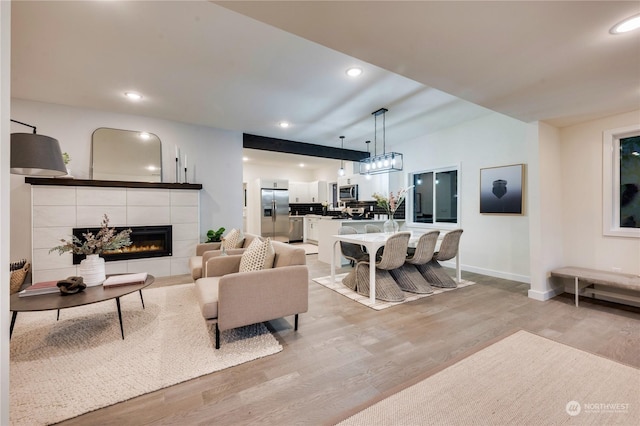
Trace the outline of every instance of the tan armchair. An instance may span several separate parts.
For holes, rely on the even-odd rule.
[[[209,243],[201,243],[196,246],[196,255],[191,257],[189,260],[189,268],[191,272],[191,275],[194,281],[200,278],[204,275],[203,270],[203,266],[206,258],[219,256],[221,252],[221,242],[213,242]],[[262,238],[257,235],[246,233],[241,247],[236,249],[226,250],[227,254],[241,254],[247,248],[254,238]]]
[[[285,243],[274,241],[272,243],[275,253],[273,268],[247,272],[238,272],[242,254],[232,254],[228,256],[214,256],[207,259],[204,265],[206,275],[195,282],[196,293],[202,314],[206,321],[216,321],[216,348],[220,348],[220,332],[243,326],[267,321],[291,315],[295,316],[294,330],[298,329],[298,314],[308,311],[308,291],[309,273],[304,249],[295,247]]]

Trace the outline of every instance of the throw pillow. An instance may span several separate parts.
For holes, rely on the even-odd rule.
[[[263,241],[256,238],[251,243],[247,249],[242,255],[239,268],[239,272],[255,271],[272,267],[274,256],[275,258],[275,253],[269,238]]]
[[[235,248],[242,248],[244,244],[245,237],[243,232],[240,230],[238,231],[239,235],[239,236],[237,240]]]
[[[240,231],[234,228],[224,237],[224,242],[223,240],[224,248],[227,250],[236,248],[241,235]]]

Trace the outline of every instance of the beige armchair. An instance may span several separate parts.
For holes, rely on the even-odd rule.
[[[196,255],[191,257],[189,260],[189,268],[191,272],[191,275],[194,281],[200,278],[204,275],[203,270],[204,261],[205,263],[207,258],[219,256],[221,252],[221,242],[213,242],[209,243],[201,243],[196,246]],[[262,238],[257,235],[246,233],[241,247],[236,249],[226,250],[227,254],[241,254],[250,244],[254,238]]]
[[[304,249],[295,247],[285,243],[274,241],[272,243],[275,253],[273,268],[247,272],[238,272],[242,255],[214,256],[207,259],[204,265],[206,275],[195,282],[196,293],[202,314],[206,321],[216,321],[216,348],[220,348],[220,332],[243,326],[267,321],[291,315],[295,316],[294,330],[298,329],[298,314],[308,311],[308,293],[309,273]]]

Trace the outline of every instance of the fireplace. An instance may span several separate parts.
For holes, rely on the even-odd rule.
[[[172,225],[164,225],[162,226],[142,226],[116,227],[116,233],[126,229],[132,229],[130,237],[132,245],[117,250],[105,252],[100,255],[107,261],[118,261],[125,260],[168,256],[172,255]],[[89,232],[96,234],[100,228],[73,228],[73,235],[82,240],[83,238],[82,234]],[[78,264],[86,257],[84,255],[73,254],[73,264]]]

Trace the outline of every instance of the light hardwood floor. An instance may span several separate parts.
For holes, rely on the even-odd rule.
[[[299,331],[294,333],[289,317],[267,323],[284,347],[280,353],[167,388],[66,421],[63,425],[229,425],[256,424],[279,425],[315,425],[328,424],[346,412],[423,372],[431,370],[463,354],[470,353],[490,340],[518,329],[524,329],[583,350],[598,354],[640,368],[640,308],[584,299],[577,309],[570,295],[562,295],[543,303],[527,298],[528,285],[516,282],[463,272],[463,278],[476,281],[476,285],[407,303],[381,311],[375,311],[310,281],[309,312],[301,315]],[[329,265],[317,261],[317,255],[308,255],[308,261],[312,278],[330,274]],[[170,285],[192,281],[187,276],[158,279],[154,286]]]

